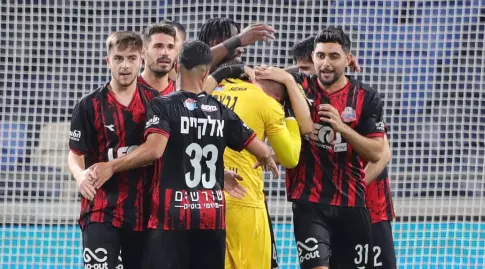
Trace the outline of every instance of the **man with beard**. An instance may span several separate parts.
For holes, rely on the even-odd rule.
[[[121,250],[124,269],[139,268],[144,242],[143,230],[146,226],[146,210],[143,200],[146,174],[152,166],[135,169],[128,172],[114,174],[111,181],[102,186],[97,186],[93,181],[98,169],[92,165],[97,162],[110,161],[127,154],[144,142],[143,133],[145,125],[147,105],[159,93],[152,89],[137,83],[137,75],[141,66],[141,55],[143,48],[143,42],[140,36],[132,32],[114,32],[107,40],[107,63],[111,73],[111,81],[81,99],[75,106],[71,121],[68,162],[69,168],[75,180],[82,196],[79,223],[82,231],[85,268],[117,268],[118,256]]]
[[[317,76],[308,76],[302,73],[294,74],[295,80],[302,86],[309,101],[314,124],[314,134],[303,138],[299,164],[293,169],[287,169],[286,178],[288,200],[293,202],[294,233],[297,244],[300,264],[302,268],[372,268],[372,235],[368,212],[366,208],[365,197],[364,162],[379,162],[385,149],[383,114],[383,105],[377,91],[357,80],[345,75],[345,69],[351,61],[350,51],[351,43],[349,37],[340,28],[328,27],[315,36],[314,50],[312,56]]]
[[[153,24],[148,26],[143,30],[142,35],[144,50],[143,56],[145,63],[143,72],[138,79],[140,83],[157,90],[163,96],[175,91],[175,81],[169,78],[169,73],[174,67],[178,55],[178,51],[176,45],[176,29],[171,25],[167,23],[162,23],[160,24]]]

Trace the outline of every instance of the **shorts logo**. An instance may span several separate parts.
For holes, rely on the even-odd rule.
[[[89,248],[85,248],[83,252],[84,264],[85,262],[84,268],[87,269],[106,269],[108,268],[107,259],[107,253],[106,249],[103,248],[99,248],[95,249],[94,254]]]
[[[302,264],[305,260],[309,260],[317,258],[321,258],[320,257],[318,249],[318,242],[316,238],[311,237],[306,239],[304,243],[298,241],[297,244],[299,259],[300,264]]]

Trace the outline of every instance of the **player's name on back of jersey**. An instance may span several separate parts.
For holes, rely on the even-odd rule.
[[[206,209],[224,207],[224,200],[223,191],[221,190],[211,191],[213,190],[202,190],[190,191],[182,190],[173,192],[174,194],[173,201],[177,203],[173,205],[176,207],[186,209]]]
[[[206,118],[202,118],[182,116],[181,119],[181,134],[189,134],[191,129],[195,129],[197,132],[197,136],[199,140],[204,136],[210,136],[223,137],[224,131],[223,133],[224,127],[224,120],[217,119],[213,119],[209,116]]]

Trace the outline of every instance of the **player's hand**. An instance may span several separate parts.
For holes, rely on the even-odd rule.
[[[230,170],[224,170],[224,189],[228,194],[237,199],[243,199],[245,196],[247,191],[244,187],[240,185],[238,181],[242,181],[243,179],[242,177],[235,172]]]
[[[259,67],[255,69],[256,78],[258,79],[275,81],[285,85],[287,83],[293,79],[291,75],[284,70],[276,67]]]
[[[275,162],[272,156],[268,156],[270,157],[258,159],[258,161],[254,164],[253,168],[257,168],[261,166],[262,166],[265,171],[271,171],[273,174],[275,178],[279,178],[279,176],[280,176],[278,167]]]
[[[343,128],[346,126],[343,122],[337,109],[335,109],[332,105],[328,104],[323,104],[319,106],[319,110],[318,114],[320,115],[320,120],[329,124],[335,132],[342,132]]]
[[[114,170],[111,163],[107,162],[101,162],[93,165],[95,175],[95,179],[93,180],[93,184],[96,189],[99,189],[105,182],[111,178],[114,173]]]
[[[350,67],[352,71],[361,73],[361,68],[358,62],[358,60],[355,56],[351,54],[350,57],[351,58],[349,63],[349,67]]]
[[[253,24],[243,29],[239,35],[237,36],[240,38],[241,46],[245,46],[252,45],[258,41],[267,41],[272,40],[276,37],[274,37],[275,29],[272,27],[268,25],[264,24]]]
[[[244,72],[243,76],[247,77],[248,79],[251,83],[255,83],[256,81],[256,79],[255,70],[251,68],[250,67],[245,65],[244,68]]]
[[[82,196],[89,200],[93,200],[96,193],[96,189],[94,187],[92,183],[92,181],[94,177],[94,173],[92,168],[87,168],[89,169],[84,170],[80,176],[76,178],[76,184],[78,189]]]

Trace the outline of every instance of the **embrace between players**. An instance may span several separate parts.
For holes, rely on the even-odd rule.
[[[313,61],[306,71],[316,74],[288,73],[282,69],[262,66],[253,70],[238,61],[243,47],[274,38],[272,28],[262,24],[250,26],[241,31],[236,23],[227,19],[210,19],[201,29],[198,41],[185,42],[185,30],[181,25],[168,21],[146,27],[141,36],[131,32],[115,32],[107,40],[107,64],[111,72],[111,81],[87,95],[74,107],[70,133],[69,167],[82,195],[80,223],[82,233],[85,268],[249,268],[277,268],[276,250],[264,193],[262,167],[269,169],[278,177],[277,162],[286,168],[287,197],[293,204],[294,231],[301,268],[396,268],[390,223],[393,217],[386,166],[390,158],[382,115],[383,106],[377,91],[344,74],[346,66],[355,62],[350,53],[350,40],[342,30],[330,27],[320,31],[307,54],[295,47],[294,56],[299,66],[305,61]],[[263,142],[267,138],[275,153]],[[144,72],[138,77],[143,58]],[[370,185],[375,192],[369,200]]]

